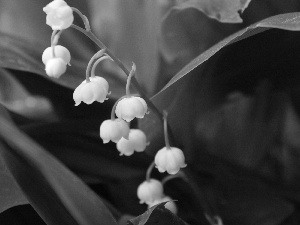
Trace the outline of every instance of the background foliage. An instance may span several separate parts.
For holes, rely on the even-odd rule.
[[[158,108],[168,110],[173,144],[183,149],[189,166],[185,169],[190,185],[180,180],[173,180],[167,183],[165,193],[178,200],[179,216],[189,224],[209,224],[203,214],[219,215],[225,224],[299,224],[299,189],[299,136],[300,132],[299,111],[299,58],[300,46],[299,41],[300,17],[299,13],[300,5],[297,0],[283,1],[279,0],[223,1],[233,6],[222,5],[221,11],[214,12],[220,1],[189,1],[127,1],[74,1],[66,1],[80,10],[90,18],[93,29],[129,67],[134,60],[138,67],[138,79]],[[98,74],[110,80],[113,95],[107,103],[88,106],[82,104],[75,108],[72,96],[73,89],[84,79],[85,68],[89,59],[97,49],[87,38],[71,29],[64,32],[60,43],[68,48],[72,55],[71,68],[58,80],[49,79],[45,74],[41,59],[42,52],[50,43],[51,30],[45,24],[45,16],[41,9],[50,1],[18,0],[0,0],[0,147],[1,153],[0,170],[0,224],[44,224],[40,217],[49,224],[102,224],[126,224],[127,220],[144,213],[146,207],[137,203],[136,188],[144,180],[145,172],[157,150],[163,146],[162,126],[153,113],[136,125],[146,132],[151,143],[145,153],[136,153],[130,157],[120,157],[113,144],[102,144],[98,134],[100,122],[109,117],[111,108],[116,98],[124,94],[125,75],[109,63],[98,69]],[[168,211],[160,205],[141,219],[130,220],[132,224],[152,224],[159,220],[163,224],[184,224],[177,218],[172,220]],[[249,4],[240,17],[235,12]],[[154,172],[154,177],[161,178],[161,174]],[[242,18],[243,23],[220,23],[225,22],[240,22]],[[95,192],[90,192],[87,183]],[[32,205],[39,216],[31,209]],[[75,23],[82,24],[79,19]]]

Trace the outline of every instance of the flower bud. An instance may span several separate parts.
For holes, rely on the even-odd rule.
[[[110,141],[117,143],[122,137],[126,139],[128,139],[129,133],[129,127],[127,123],[123,120],[119,119],[114,119],[116,120],[107,120],[103,121],[100,127],[100,137],[102,138],[103,142],[103,143],[107,143]]]
[[[154,206],[163,202],[168,202],[165,204],[165,208],[166,208],[172,212],[172,213],[177,214],[177,207],[174,201],[172,201],[172,199],[168,196],[163,196],[162,198],[158,199],[155,200],[155,201],[148,205],[148,208],[150,208]]]
[[[71,59],[71,57],[70,53],[68,49],[60,45],[55,45],[57,46],[54,46],[55,57],[57,58],[61,58],[66,63],[64,64],[69,64]],[[53,54],[52,47],[49,47],[45,49],[42,55],[42,60],[45,66],[49,59],[50,59],[54,58]]]
[[[50,26],[54,30],[62,30],[67,28],[71,26],[73,22],[74,18],[72,9],[65,1],[61,0],[53,0],[53,1],[44,7],[43,10],[47,15],[46,18],[46,24]]]
[[[147,141],[146,136],[143,131],[142,131],[138,129],[130,129],[129,136],[128,140],[124,138],[121,138],[120,141],[117,142],[117,148],[120,153],[120,155],[124,155],[129,156],[133,154],[134,152],[135,151],[140,152],[144,151],[147,145]]]
[[[150,179],[148,182],[147,180],[140,184],[137,190],[137,195],[140,200],[140,204],[145,203],[149,205],[150,204],[154,202],[155,200],[160,199],[162,198],[163,194],[163,186],[161,182],[155,179]]]
[[[173,175],[177,173],[180,169],[186,167],[184,154],[183,153],[179,148],[173,147],[169,147],[171,148],[164,147],[156,153],[155,160],[156,167],[158,168],[159,172],[163,172],[167,171],[168,173]]]
[[[143,98],[131,96],[132,97],[128,97],[124,98],[118,102],[115,112],[118,118],[124,119],[125,121],[129,122],[135,118],[143,118],[144,116],[147,112],[147,105],[144,99]]]
[[[75,106],[78,106],[81,102],[82,101],[87,104],[91,104],[95,101],[102,103],[107,99],[108,91],[109,86],[107,81],[104,78],[100,77],[92,77],[94,78],[90,78],[90,82],[86,82],[86,80],[83,81],[75,90],[73,94],[73,98],[75,102]]]
[[[51,77],[58,78],[63,74],[65,73],[66,69],[66,64],[63,59],[59,58],[52,58],[47,61],[45,69],[47,75]]]

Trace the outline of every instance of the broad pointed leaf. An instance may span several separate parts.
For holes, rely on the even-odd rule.
[[[112,225],[117,223],[99,197],[88,188],[83,182],[56,159],[37,144],[21,132],[10,123],[1,117],[0,120],[0,134],[2,139],[1,148],[1,155],[5,163],[26,196],[35,209],[45,221],[48,225],[69,224],[77,224],[86,225],[98,224]]]
[[[174,214],[169,211],[169,210],[165,208],[165,204],[168,202],[164,202],[149,208],[146,212],[139,216],[135,218],[130,220],[129,224],[134,225],[152,225],[156,224],[161,225],[159,224],[170,225],[188,225],[184,221]]]

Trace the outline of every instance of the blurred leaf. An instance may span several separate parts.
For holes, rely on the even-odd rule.
[[[31,95],[15,77],[8,71],[0,67],[0,81],[1,79],[0,88],[0,103],[10,110],[10,111],[28,118],[33,119],[53,120],[55,117],[52,106],[48,99],[41,96],[37,96]]]
[[[280,196],[270,188],[260,181],[250,179],[243,174],[237,172],[234,174],[225,169],[226,170],[219,170],[218,179],[219,180],[215,194],[220,200],[217,204],[217,208],[223,220],[224,224],[232,224],[255,225],[259,224],[262,225],[274,225],[281,224],[294,212],[295,208],[294,204],[290,202],[285,198]]]
[[[14,179],[6,167],[4,162],[3,161],[1,157],[0,159],[0,213],[14,206],[25,204],[29,204],[27,200],[16,183]],[[8,121],[12,122],[9,114],[5,108],[0,104],[0,116],[4,118]]]
[[[208,17],[216,19],[221,22],[226,23],[240,23],[243,21],[240,17],[239,13],[244,11],[248,6],[251,0],[179,0],[178,6],[176,7],[181,8],[185,8],[192,7],[197,9],[201,11],[207,15]]]
[[[2,159],[0,157],[0,213],[14,206],[25,204],[29,204],[26,198],[23,194],[13,178],[10,174],[5,165]]]
[[[255,202],[251,200],[256,194],[260,200],[259,204],[269,216],[259,216],[256,221],[261,224],[279,224],[293,212],[293,205],[288,202],[286,198],[299,202],[299,174],[297,170],[299,163],[298,149],[286,148],[284,141],[283,130],[285,122],[285,113],[292,96],[299,96],[299,88],[300,82],[298,66],[300,47],[298,40],[300,36],[299,32],[290,32],[299,30],[300,19],[299,13],[276,16],[260,22],[225,39],[202,54],[190,63],[171,80],[162,91],[152,98],[153,103],[161,110],[165,109],[169,112],[168,120],[172,132],[172,144],[180,148],[184,151],[189,169],[215,177],[221,191],[226,188],[238,191],[245,202],[240,203],[241,211],[237,214],[231,213],[231,207],[237,205],[234,193],[223,200],[229,205],[224,204],[224,220],[233,221],[237,220],[246,224],[251,223],[249,215],[256,215]],[[145,119],[139,121],[140,128],[146,132],[150,144],[146,152],[152,157],[164,144],[161,119],[156,117],[154,113],[150,113]],[[271,191],[270,198],[259,195],[260,189],[255,190],[250,197],[242,186],[233,189],[238,182],[234,183],[227,179],[230,172],[245,179],[251,178],[249,183],[267,185],[266,192]],[[233,166],[230,170],[225,171],[221,164],[229,164]],[[215,200],[217,204],[222,204],[222,198]],[[200,186],[203,181],[201,175],[198,181]],[[288,210],[278,212],[282,206]],[[269,29],[275,27],[281,29]]]
[[[152,225],[156,224],[158,225],[162,224],[167,225],[188,225],[184,221],[174,214],[169,211],[169,210],[165,208],[165,204],[168,202],[164,202],[154,206],[147,210],[146,212],[139,216],[133,219],[129,220],[128,224],[135,225]]]
[[[101,224],[117,224],[99,197],[88,188],[83,182],[52,156],[11,124],[1,117],[0,120],[0,134],[4,141],[8,145],[1,144],[1,154],[7,166],[29,201],[42,218],[50,225],[67,224],[80,224],[84,225]]]
[[[136,153],[130,157],[120,157],[118,152],[114,143],[107,144],[103,144],[98,132],[100,126],[100,122],[94,119],[75,119],[71,120],[58,122],[22,126],[21,129],[49,151],[58,158],[66,165],[81,174],[85,174],[98,179],[106,183],[113,182],[117,182],[132,180],[143,177],[149,163],[151,159],[147,159],[143,153]]]
[[[158,49],[158,38],[160,33],[161,17],[161,9],[159,3],[156,1],[135,1],[125,0],[121,1],[117,0],[103,0],[105,1],[91,0],[92,10],[92,15],[91,24],[97,34],[102,37],[106,44],[114,53],[118,57],[127,65],[127,68],[131,68],[132,62],[135,62],[137,66],[137,71],[136,78],[144,89],[150,94],[156,93],[156,84],[158,81],[159,54]],[[124,76],[122,71],[119,75]]]
[[[161,37],[160,41],[162,54],[168,62],[173,62],[177,67],[177,71],[198,55],[203,52],[216,43],[235,31],[235,26],[222,24],[205,16],[201,11],[199,11],[194,8],[185,8],[183,9],[173,8],[164,18],[162,22]]]
[[[189,63],[172,78],[168,83],[160,92],[161,92],[176,82],[194,69],[198,66],[202,64],[222,49],[227,46],[235,42],[237,42],[267,30],[271,28],[276,28],[284,30],[296,31],[300,31],[300,13],[288,13],[284,14],[275,16],[265,19],[246,28],[236,33],[231,35],[210,48],[204,52],[194,59]]]

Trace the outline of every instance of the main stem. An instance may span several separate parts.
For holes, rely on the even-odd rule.
[[[163,113],[164,131],[164,135],[166,148],[169,149],[167,150],[171,149],[168,136],[168,127],[167,118],[168,114],[167,111],[164,110]]]

